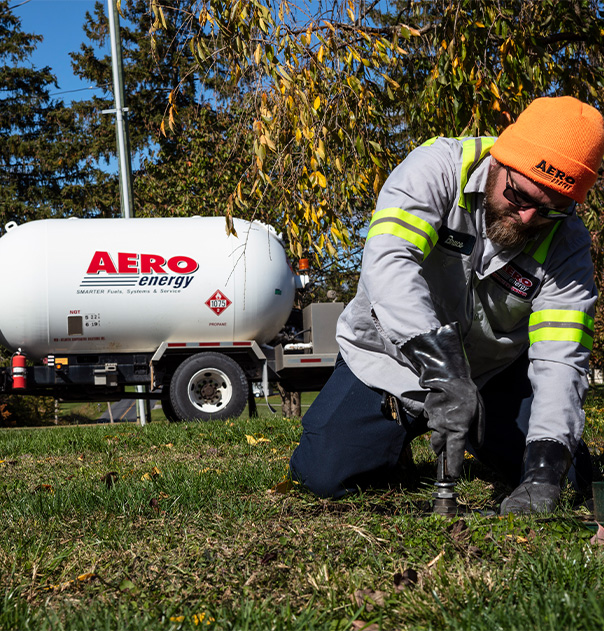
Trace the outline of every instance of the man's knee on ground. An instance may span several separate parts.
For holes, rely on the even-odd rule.
[[[323,467],[312,466],[299,462],[294,453],[290,461],[290,473],[292,480],[299,483],[318,497],[324,498],[339,499],[348,492],[342,485],[337,476]]]

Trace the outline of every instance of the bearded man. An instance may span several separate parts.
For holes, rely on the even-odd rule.
[[[590,488],[591,460],[582,436],[596,295],[590,251],[590,236],[575,211],[596,181],[604,152],[604,120],[596,109],[572,97],[538,98],[499,137],[435,138],[415,149],[392,173],[382,189],[368,231],[357,295],[342,313],[336,333],[341,352],[334,373],[304,417],[302,438],[290,461],[291,476],[319,496],[337,498],[367,487],[379,487],[406,481],[410,441],[431,430],[431,443],[436,455],[446,451],[448,473],[453,480],[460,476],[466,449],[502,477],[514,490],[501,505],[502,514],[554,510],[566,476],[578,490]],[[394,397],[398,414],[385,413],[383,402]]]

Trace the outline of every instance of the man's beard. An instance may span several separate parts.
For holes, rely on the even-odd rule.
[[[518,217],[517,213],[503,209],[497,209],[492,201],[495,197],[495,190],[496,172],[492,168],[488,174],[483,204],[485,212],[485,221],[487,237],[493,242],[508,248],[515,248],[523,245],[527,242],[528,238],[533,236],[539,232],[540,228],[516,222],[513,220],[506,220],[507,217]]]

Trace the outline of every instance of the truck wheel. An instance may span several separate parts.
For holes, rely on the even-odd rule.
[[[177,422],[181,420],[176,414],[172,406],[169,395],[161,399],[161,404],[162,410],[166,418],[170,422]]]
[[[207,352],[194,355],[185,360],[175,371],[170,384],[170,401],[176,416],[182,420],[190,420],[199,419],[204,420],[217,419],[221,420],[240,416],[248,401],[249,384],[245,374],[239,365],[229,357],[218,353]]]

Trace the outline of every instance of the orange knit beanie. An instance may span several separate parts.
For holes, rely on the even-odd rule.
[[[536,182],[556,191],[580,203],[585,200],[588,190],[594,185],[604,154],[604,119],[597,109],[570,96],[537,98],[520,114],[516,122],[508,126],[497,139],[490,152],[494,158]]]

